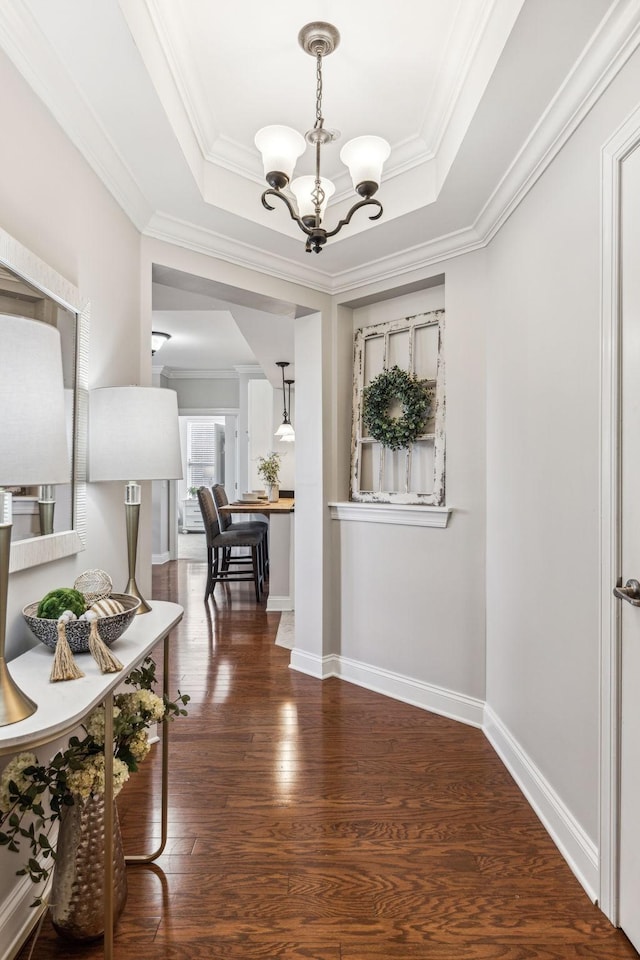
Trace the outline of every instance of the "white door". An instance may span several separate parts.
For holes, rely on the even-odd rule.
[[[621,572],[623,582],[640,581],[640,147],[621,163],[621,214],[622,404],[621,464],[622,488]],[[620,816],[620,925],[640,953],[640,587],[632,583],[626,588],[628,596],[639,604],[619,600],[622,631],[621,795]]]

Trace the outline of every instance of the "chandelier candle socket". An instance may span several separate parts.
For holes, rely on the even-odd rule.
[[[267,197],[276,196],[286,205],[291,217],[307,236],[305,251],[319,253],[326,242],[348,224],[356,211],[365,205],[378,208],[368,219],[378,220],[383,212],[382,203],[372,198],[380,185],[383,165],[390,155],[390,145],[379,136],[360,136],[346,143],[340,153],[340,159],[348,167],[355,191],[362,199],[355,203],[333,230],[327,231],[322,223],[328,201],[335,191],[334,183],[321,175],[321,147],[337,139],[339,134],[324,127],[322,111],[322,60],[336,49],[340,41],[340,34],[333,25],[325,22],[311,22],[300,30],[298,41],[303,50],[316,59],[316,117],[314,125],[304,136],[291,128],[281,125],[263,127],[255,136],[255,143],[262,155],[265,178],[270,187],[262,193],[262,204],[268,210],[274,210]],[[315,175],[300,177],[290,183],[296,161],[305,152],[305,141],[315,147]],[[289,186],[295,197],[297,210],[283,190]]]

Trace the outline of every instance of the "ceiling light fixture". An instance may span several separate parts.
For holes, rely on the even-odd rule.
[[[283,421],[274,435],[281,441],[286,442],[295,442],[295,432],[290,420],[290,392],[291,384],[295,382],[294,380],[285,380],[285,368],[289,366],[289,362],[279,361],[275,364],[280,367],[282,375],[283,402],[284,406],[283,417]],[[289,384],[289,413],[287,409],[287,397],[285,391],[285,384]]]
[[[162,332],[152,331],[151,337],[152,349],[152,356],[169,340],[171,339],[171,335]]]
[[[291,128],[280,125],[266,126],[256,133],[255,142],[262,155],[265,177],[270,188],[262,194],[262,205],[269,210],[275,209],[266,198],[276,196],[285,203],[292,218],[307,236],[305,251],[319,253],[329,237],[335,236],[351,219],[356,210],[371,204],[379,209],[368,218],[375,221],[381,217],[383,210],[382,204],[372,197],[379,187],[383,165],[390,153],[390,145],[379,136],[360,136],[346,143],[340,153],[340,158],[349,169],[354,188],[362,199],[356,202],[333,230],[328,231],[321,225],[328,200],[335,190],[333,183],[321,176],[321,147],[339,138],[339,132],[325,129],[322,113],[322,59],[334,51],[340,41],[340,34],[333,25],[325,22],[311,22],[299,31],[298,41],[303,50],[316,58],[316,118],[314,127],[303,136]],[[289,184],[296,161],[306,149],[306,142],[315,146],[315,176],[299,177],[291,183],[290,188],[296,198],[297,210],[283,191]]]

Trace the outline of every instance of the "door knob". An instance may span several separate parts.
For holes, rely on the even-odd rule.
[[[635,579],[629,579],[624,587],[620,586],[616,586],[613,590],[614,596],[618,598],[626,601],[635,606],[640,606],[640,582]]]

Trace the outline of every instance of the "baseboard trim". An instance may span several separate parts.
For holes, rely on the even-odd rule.
[[[336,677],[346,681],[392,698],[476,727],[482,728],[484,701],[387,670],[337,655],[331,655],[321,658],[296,649],[291,653],[290,668],[321,679]]]
[[[35,895],[36,889],[29,877],[21,877],[16,879],[16,883],[0,909],[0,956],[6,960],[11,960],[18,955],[42,914],[47,909],[45,905],[35,909],[30,907]]]
[[[462,694],[397,673],[344,657],[334,657],[334,675],[357,685],[429,711],[477,727],[482,727],[484,701]]]
[[[334,658],[334,656],[320,657],[295,648],[291,652],[289,668],[301,673],[323,680],[336,676],[332,666]]]
[[[267,599],[267,612],[277,612],[292,611],[294,608],[293,598],[287,595],[281,596],[275,595],[273,596],[270,594]]]
[[[485,706],[483,727],[485,735],[511,774],[592,902],[597,902],[599,886],[599,862],[598,849],[531,759],[489,706]]]
[[[152,565],[161,565],[171,560],[171,555],[169,551],[166,551],[159,554],[152,554]]]

